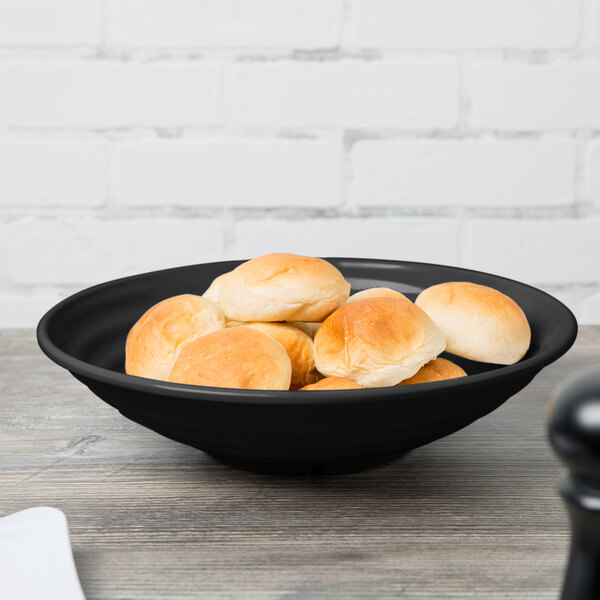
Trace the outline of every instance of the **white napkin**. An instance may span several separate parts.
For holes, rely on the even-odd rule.
[[[7,600],[85,600],[76,571],[71,549],[66,518],[62,511],[49,507],[37,507],[22,511],[0,519],[0,598]]]

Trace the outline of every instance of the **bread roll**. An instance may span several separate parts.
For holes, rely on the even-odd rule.
[[[301,388],[300,391],[336,390],[345,389],[363,389],[363,387],[352,380],[342,377],[327,377],[315,383]]]
[[[393,289],[384,287],[379,287],[377,288],[371,288],[360,291],[355,293],[350,296],[347,302],[352,302],[358,300],[375,297],[392,297],[401,298],[410,301],[404,294]]]
[[[279,342],[285,349],[291,362],[292,368],[291,382],[290,389],[296,389],[318,381],[318,375],[316,371],[315,365],[313,341],[309,336],[299,329],[289,324],[279,323],[261,323],[253,322],[245,325],[269,335]]]
[[[270,336],[251,328],[242,326],[223,329],[203,336],[185,344],[167,379],[172,382],[215,387],[273,390],[288,390],[290,385],[292,369],[288,356],[282,345]]]
[[[476,361],[506,365],[514,364],[525,355],[530,345],[531,333],[527,318],[521,309],[511,298],[492,288],[467,282],[447,282],[427,288],[417,297],[416,302],[434,321],[446,336],[447,352]]]
[[[219,294],[219,290],[220,284],[225,274],[219,276],[215,278],[207,290],[204,292],[203,297],[213,302],[218,304]]]
[[[125,369],[127,374],[156,379],[166,380],[171,369],[183,345],[189,341],[198,337],[225,327],[225,317],[217,305],[202,297],[189,294],[185,294],[166,299],[151,307],[134,325],[127,336]]]
[[[442,352],[445,347],[444,336],[429,317],[417,306],[400,298],[379,297],[354,301],[338,309],[323,322],[315,337],[315,358],[318,371],[324,375],[346,377],[366,387],[391,386],[414,375],[421,367]]]
[[[291,254],[269,254],[252,259],[240,265],[232,271],[216,279],[204,295],[217,302],[229,320],[270,322],[277,321],[321,321],[348,299],[350,285],[333,265],[321,259]]]
[[[436,358],[425,365],[413,376],[399,383],[398,385],[405,385],[423,383],[438,381],[467,376],[466,372],[459,366],[449,360],[442,358]]]

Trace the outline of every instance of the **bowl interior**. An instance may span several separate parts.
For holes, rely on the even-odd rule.
[[[215,277],[236,267],[242,261],[230,261],[189,266],[148,273],[118,280],[90,288],[66,300],[50,311],[43,321],[47,337],[55,347],[67,355],[90,365],[118,373],[124,373],[124,352],[127,333],[140,316],[155,303],[168,297],[182,293],[203,294]],[[380,260],[333,258],[327,259],[337,266],[351,284],[353,293],[371,287],[389,287],[404,293],[413,300],[425,287],[447,281],[468,281],[490,286],[512,297],[524,311],[532,328],[532,339],[529,352],[521,362],[540,361],[540,368],[564,352],[573,341],[576,331],[576,324],[573,316],[567,308],[554,298],[535,288],[512,280],[480,272],[438,265]],[[508,368],[502,366],[479,363],[456,357],[450,357],[464,368],[469,375]]]

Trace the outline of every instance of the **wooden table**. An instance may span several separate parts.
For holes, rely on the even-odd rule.
[[[417,450],[389,466],[349,476],[290,478],[257,475],[221,466],[203,453],[169,440],[127,420],[40,353],[32,331],[0,330],[0,517],[38,504],[58,507],[67,514],[77,567],[87,599],[274,598],[292,600],[319,598],[473,598],[556,599],[568,550],[569,531],[566,513],[556,488],[562,470],[546,441],[544,411],[551,389],[577,368],[600,363],[600,327],[583,327],[573,349],[500,409],[454,435]]]

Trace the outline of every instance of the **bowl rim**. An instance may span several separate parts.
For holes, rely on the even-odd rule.
[[[300,404],[304,405],[328,403],[372,401],[378,398],[388,400],[393,389],[393,396],[416,397],[444,390],[453,391],[487,385],[499,376],[506,378],[514,378],[529,370],[533,375],[568,351],[577,337],[578,325],[575,316],[567,306],[543,290],[516,280],[486,272],[443,264],[383,259],[343,257],[323,257],[328,261],[351,261],[366,265],[374,263],[396,266],[443,268],[466,274],[475,273],[522,286],[542,295],[561,310],[570,322],[563,339],[554,346],[512,365],[503,365],[497,369],[464,377],[410,386],[394,386],[344,390],[316,390],[300,395],[297,390],[251,390],[202,386],[169,382],[125,374],[91,364],[74,357],[57,347],[50,337],[49,330],[53,318],[64,308],[97,290],[123,282],[180,269],[193,268],[203,265],[224,265],[241,264],[244,260],[217,261],[157,270],[119,278],[93,285],[67,297],[48,310],[39,321],[36,331],[37,341],[42,351],[54,362],[73,373],[100,383],[145,393],[194,400],[241,403],[286,404]]]

